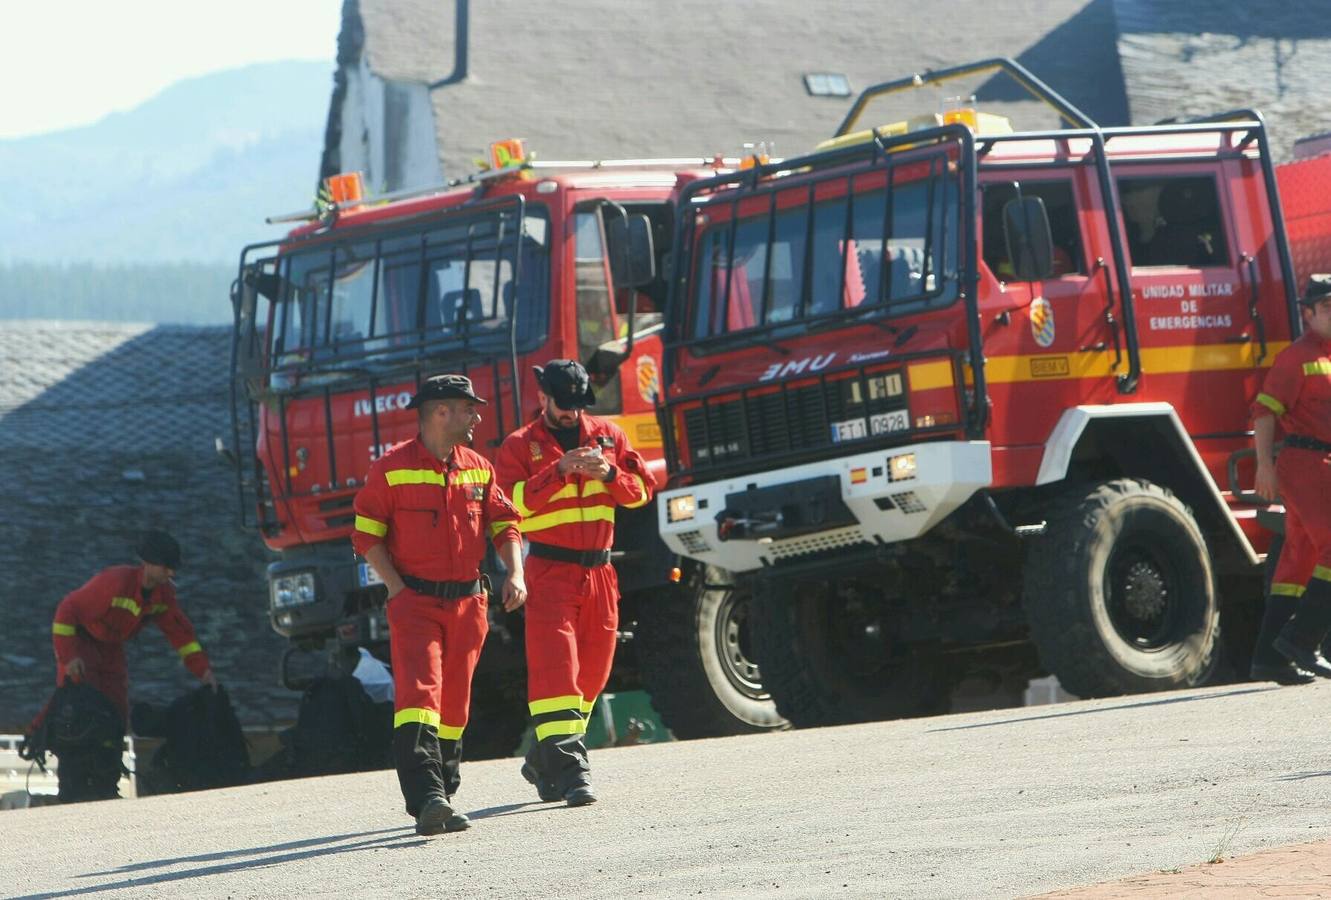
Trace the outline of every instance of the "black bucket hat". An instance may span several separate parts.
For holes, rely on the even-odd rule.
[[[488,403],[475,394],[471,380],[466,376],[455,374],[444,374],[431,377],[425,380],[407,405],[407,409],[414,409],[431,400],[458,399],[469,399],[482,404]]]
[[[159,529],[151,529],[142,533],[136,547],[136,553],[143,562],[178,570],[181,564],[181,549],[176,540],[167,532]]]
[[[543,392],[552,398],[561,409],[576,409],[588,407],[595,403],[595,397],[587,371],[579,362],[567,359],[550,360],[544,367],[533,367],[537,382]]]

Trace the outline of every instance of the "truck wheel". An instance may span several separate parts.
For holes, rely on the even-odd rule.
[[[1219,648],[1219,613],[1211,563],[1204,538],[1191,512],[1171,492],[1144,480],[1121,479],[1072,490],[1053,502],[1045,534],[1028,546],[1024,574],[1024,604],[1041,661],[1067,691],[1083,698],[1190,687],[1206,682],[1216,664]]]
[[[759,732],[789,727],[775,709],[752,655],[750,636],[750,596],[746,590],[735,587],[729,573],[714,567],[694,567],[689,578],[670,593],[644,597],[638,602],[637,655],[642,681],[664,723],[677,738],[690,739]]]
[[[947,710],[951,685],[931,647],[893,642],[890,606],[872,584],[859,580],[834,578],[815,582],[772,581],[754,611],[755,648],[778,711],[799,728],[938,714]]]

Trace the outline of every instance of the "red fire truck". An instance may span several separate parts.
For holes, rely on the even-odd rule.
[[[1244,677],[1262,601],[1261,562],[1272,536],[1256,521],[1260,505],[1238,485],[1251,483],[1248,411],[1267,366],[1300,330],[1294,276],[1264,124],[1252,110],[1154,127],[1102,128],[1016,63],[1000,58],[869,87],[829,143],[810,155],[692,182],[681,192],[665,337],[663,427],[672,482],[657,500],[661,532],[669,546],[752,594],[755,655],[780,712],[798,726],[940,712],[959,679],[983,676],[1015,693],[1040,672],[1054,673],[1069,692],[1088,697],[1189,686],[1220,677]],[[1005,71],[1055,108],[1070,128],[1023,133],[970,107],[857,133],[856,121],[875,97],[993,70]]]
[[[279,557],[268,569],[271,626],[290,640],[282,678],[297,687],[301,650],[353,662],[363,646],[387,660],[384,588],[351,549],[352,501],[373,459],[416,432],[416,415],[404,407],[421,379],[442,372],[466,373],[490,402],[473,446],[492,455],[503,437],[537,413],[533,366],[559,356],[586,362],[599,388],[595,413],[614,417],[665,484],[662,443],[656,418],[665,282],[660,274],[673,234],[673,199],[683,184],[724,171],[721,159],[548,163],[524,159],[521,145],[505,141],[493,148],[494,168],[443,189],[363,200],[354,187],[322,213],[283,217],[307,220],[280,241],[245,247],[234,289],[233,446],[254,450],[239,472],[242,513]],[[783,726],[747,653],[746,596],[678,569],[679,560],[660,542],[651,507],[618,513],[614,558],[624,595],[622,639],[632,638],[611,687],[646,686],[665,723],[680,737],[708,736]],[[477,673],[468,756],[510,753],[526,724],[521,615],[505,615],[492,606],[491,632]]]

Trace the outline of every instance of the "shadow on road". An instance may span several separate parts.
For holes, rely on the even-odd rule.
[[[23,895],[14,900],[43,900],[47,898],[71,897],[125,889],[166,884],[195,878],[226,874],[251,868],[268,867],[294,861],[347,852],[357,852],[383,845],[403,847],[428,842],[415,834],[414,825],[400,828],[325,837],[255,848],[152,861],[79,876],[85,878],[122,874],[133,871],[244,856],[254,857],[233,862],[130,878],[108,883],[64,890]],[[320,846],[362,837],[370,839],[334,846]]]
[[[1304,780],[1319,777],[1331,776],[1331,771],[1321,771],[1319,772],[1308,772],[1292,773],[1275,777],[1273,780],[1282,781],[1293,781]]]
[[[564,808],[561,800],[558,804],[532,801],[524,803],[509,804],[485,808],[474,811],[466,811],[467,816],[473,820],[516,814],[538,812],[546,808],[557,809]]]
[[[1245,688],[1218,693],[1202,694],[1153,700],[1147,700],[1089,709],[1081,709],[989,722],[940,728],[926,729],[927,733],[934,733],[985,728],[1058,718],[1095,714],[1119,710],[1143,708],[1229,697],[1280,690],[1278,686],[1257,688]]]

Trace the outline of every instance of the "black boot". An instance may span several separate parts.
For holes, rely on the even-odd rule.
[[[1281,629],[1293,616],[1299,601],[1298,596],[1282,593],[1269,593],[1266,600],[1262,623],[1253,650],[1249,678],[1255,681],[1269,681],[1284,685],[1306,684],[1315,680],[1316,676],[1283,657],[1275,648],[1273,644]]]
[[[1331,678],[1331,665],[1318,649],[1331,629],[1331,582],[1314,577],[1309,583],[1294,615],[1282,628],[1272,643],[1275,650],[1300,667],[1324,678]]]
[[[393,735],[393,753],[400,786],[408,814],[419,819],[425,812],[426,800],[436,798],[447,807],[443,767],[435,726],[412,722],[395,727]]]

